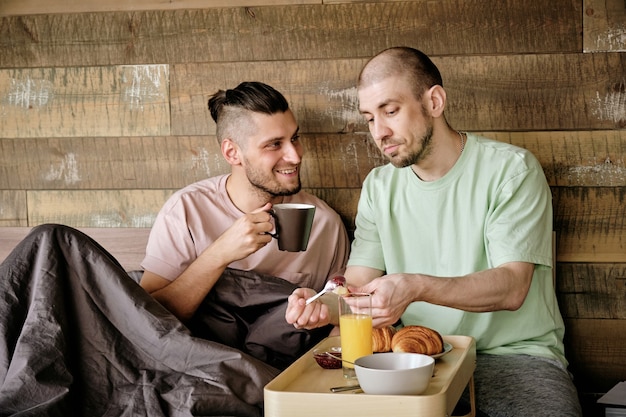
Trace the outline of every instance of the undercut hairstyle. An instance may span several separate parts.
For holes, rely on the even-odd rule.
[[[243,82],[233,89],[220,90],[208,99],[208,108],[212,118],[216,124],[216,134],[219,142],[228,137],[241,145],[245,144],[245,139],[248,135],[253,133],[255,128],[252,124],[251,113],[260,113],[269,115],[286,112],[289,108],[288,102],[282,94],[269,85],[259,82]]]
[[[443,87],[443,81],[440,72],[437,67],[426,54],[414,48],[408,47],[394,47],[384,50],[371,59],[362,70],[358,79],[358,86],[363,87],[391,76],[404,75],[408,76],[410,82],[413,87],[413,91],[416,98],[420,99],[423,93],[435,85],[439,85]]]

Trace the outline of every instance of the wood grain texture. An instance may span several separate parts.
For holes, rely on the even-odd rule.
[[[158,212],[168,197],[172,194],[172,190],[97,190],[71,191],[65,190],[53,191],[46,190],[42,191],[31,191],[27,193],[29,203],[28,208],[29,227],[45,223],[57,223],[64,224],[78,228],[89,227],[138,227],[142,228],[151,227]]]
[[[570,369],[574,375],[574,381],[580,392],[606,392],[618,382],[623,381],[626,374],[626,364],[623,360],[626,356],[626,320],[578,319],[565,319],[566,332],[565,337],[566,355],[570,362]]]
[[[387,162],[368,135],[358,134],[315,134],[313,135],[304,135],[302,139],[306,151],[304,155],[302,167],[302,182],[305,187],[330,188],[352,188],[360,190],[362,184],[366,177],[372,169]]]
[[[366,127],[358,111],[355,82],[364,60],[331,60],[327,61],[266,61],[254,62],[177,64],[172,67],[171,80],[171,99],[172,135],[215,135],[215,126],[208,116],[207,102],[209,97],[221,89],[234,88],[242,81],[249,80],[261,81],[271,85],[283,93],[289,102],[299,124],[301,133],[334,133],[359,131],[364,132]]]
[[[114,256],[117,261],[128,271],[141,270],[140,264],[145,256],[145,250],[150,230],[149,228],[134,228],[84,228],[78,229],[95,240]],[[4,227],[0,231],[0,264],[8,256],[13,249],[30,231],[31,227]]]
[[[110,190],[176,189],[198,180],[229,171],[212,137],[143,137],[137,138],[10,139],[0,140],[0,189],[63,190]],[[626,262],[626,234],[624,194],[624,156],[620,153],[624,146],[624,132],[534,132],[492,135],[497,139],[527,147],[540,158],[552,187],[558,245],[557,259],[561,262]],[[302,168],[303,187],[323,191],[323,198],[342,201],[342,194],[352,189],[358,191],[366,175],[372,168],[385,162],[373,145],[363,134],[329,135],[303,135],[306,151]],[[338,209],[349,226],[353,225],[356,206],[351,196],[349,205]],[[6,199],[3,206],[12,213],[23,213],[25,201]],[[44,147],[37,141],[45,141]]]
[[[45,223],[59,223],[78,228],[128,228],[132,227],[147,228],[151,227],[158,212],[167,199],[174,193],[177,189],[165,189],[161,190],[60,190],[28,191],[28,224],[22,224],[30,227]],[[333,188],[329,189],[309,188],[305,187],[304,190],[323,199],[340,214],[349,231],[354,230],[354,216],[360,194],[360,189],[345,189]]]
[[[626,5],[623,0],[583,0],[583,50],[586,52],[602,52],[606,51],[621,52],[626,52]]]
[[[311,4],[321,3],[322,0],[197,0],[170,0],[166,1],[160,0],[109,0],[105,2],[98,0],[50,0],[46,1],[36,0],[1,0],[0,5],[0,16],[64,13],[78,13],[120,11],[165,10],[170,10],[194,8],[223,7],[244,7],[274,5],[284,5]]]
[[[474,57],[470,56],[448,57],[434,60],[440,67],[448,93],[448,119],[457,128],[471,130],[589,130],[623,128],[626,124],[624,77],[626,70],[626,54],[597,54],[519,55]]]
[[[18,69],[0,70],[0,137],[9,138],[87,136],[166,135],[170,134],[169,97],[169,69],[167,65],[133,66]]]
[[[593,189],[589,194],[585,188],[562,189],[558,188],[552,191],[559,196],[555,201],[555,229],[557,233],[557,261],[563,263],[601,262],[618,263],[626,263],[626,228],[624,224],[624,206],[619,199],[623,197],[622,187]],[[167,197],[176,190],[88,190],[28,191],[28,225],[32,226],[43,223],[53,222],[66,224],[77,227],[150,227],[158,211]],[[342,217],[349,232],[354,231],[354,220],[361,188],[325,188],[305,187],[304,189],[327,201]],[[590,200],[594,202],[594,210],[588,209]]]
[[[626,263],[626,226],[625,203],[626,191],[625,187],[603,187],[599,188],[579,187],[553,187],[554,228],[557,232],[557,260],[561,262],[599,262]]]
[[[0,227],[10,226],[27,226],[27,206],[26,191],[22,190],[4,190],[0,189]],[[0,228],[0,234],[2,234],[2,229]]]
[[[626,126],[626,93],[624,75],[626,71],[626,54],[585,54],[435,57],[433,61],[441,68],[448,97],[446,114],[451,124],[457,129],[475,131],[595,130],[617,129]],[[219,89],[235,87],[241,80],[260,80],[276,87],[289,100],[304,133],[366,132],[366,126],[358,111],[355,81],[365,61],[361,59],[348,60],[310,61],[288,61],[244,63],[202,63],[173,65],[171,74],[172,118],[172,133],[178,135],[195,135],[214,134],[214,126],[207,121],[207,99]]]
[[[230,171],[230,167],[223,158],[215,137],[156,137],[147,136],[143,137],[116,137],[48,138],[26,139],[0,139],[0,189],[135,189],[180,188],[198,180]]]
[[[8,17],[0,19],[0,68],[134,64],[150,64],[192,62],[221,62],[370,57],[384,48],[399,45],[414,46],[434,55],[579,52],[582,48],[581,2],[574,0],[554,0],[533,8],[515,0],[471,1],[442,0],[437,2],[426,0],[398,2],[364,2],[353,4],[294,5],[259,7],[230,7],[169,11],[157,10],[170,6],[176,8],[186,2],[160,2],[156,10],[110,13],[71,14],[72,8],[68,3],[57,0],[44,3],[68,10],[65,14],[49,15],[44,12],[46,6],[42,3],[38,15]],[[97,2],[104,7],[114,8],[137,2]],[[6,0],[12,6],[37,0]],[[238,6],[239,1],[227,6]]]
[[[0,139],[0,189],[136,189],[181,188],[195,181],[229,172],[230,167],[222,155],[215,136],[171,136],[167,137],[123,137],[8,139]],[[301,178],[305,187],[319,187],[360,188],[363,180],[372,168],[385,162],[376,147],[365,135],[355,134],[342,135],[319,134],[300,136],[306,150],[301,169]]]
[[[561,311],[564,318],[577,319],[626,319],[626,263],[605,263],[601,264],[591,263],[559,263],[557,269],[557,294]]]
[[[229,172],[230,168],[223,158],[215,136],[169,136],[147,137],[108,137],[0,139],[0,189],[108,189],[179,188],[203,178]],[[617,187],[626,185],[626,131],[606,130],[598,131],[500,132],[476,132],[484,136],[528,149],[539,159],[551,187]],[[317,188],[329,187],[359,188],[371,169],[386,162],[367,134],[358,133],[342,134],[302,134],[301,139],[305,148],[302,170],[302,180],[305,186]]]

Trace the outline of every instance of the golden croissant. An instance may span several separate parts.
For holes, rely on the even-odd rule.
[[[402,328],[396,332],[393,336],[391,344],[391,350],[395,352],[404,352],[419,353],[429,355],[439,354],[443,352],[444,346],[442,336],[435,330],[427,327],[415,325],[410,325]]]
[[[380,328],[374,328],[372,332],[372,349],[374,353],[381,352],[388,352],[392,350],[392,338],[396,331],[394,327],[390,326]]]

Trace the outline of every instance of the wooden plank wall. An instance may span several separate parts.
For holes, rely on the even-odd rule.
[[[361,183],[371,168],[383,163],[356,109],[355,79],[365,60],[384,48],[397,45],[415,46],[431,55],[442,70],[449,98],[448,119],[455,128],[477,132],[531,149],[541,161],[553,192],[557,238],[557,291],[567,326],[567,352],[581,394],[603,393],[618,381],[626,380],[626,53],[626,14],[623,0],[511,0],[333,1],[247,0],[206,2],[195,0],[164,2],[158,0],[122,1],[3,0],[0,4],[0,226],[31,226],[46,222],[60,222],[79,227],[149,227],[162,203],[174,190],[199,179],[229,171],[220,156],[206,107],[207,97],[220,88],[229,88],[244,80],[263,80],[285,93],[299,121],[307,151],[303,169],[303,185],[335,206],[351,230]]]

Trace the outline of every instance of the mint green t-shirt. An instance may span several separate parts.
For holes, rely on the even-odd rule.
[[[476,313],[420,302],[413,302],[401,317],[404,325],[416,324],[431,327],[443,334],[470,335],[476,339],[478,352],[495,354],[526,354],[556,359],[567,365],[563,348],[564,325],[559,311],[552,280],[552,203],[550,190],[539,162],[528,150],[468,133],[467,142],[459,160],[445,176],[435,181],[425,182],[419,179],[410,167],[396,168],[389,164],[372,170],[364,182],[357,212],[355,236],[348,265],[366,266],[391,273],[421,273],[441,277],[454,277],[495,267],[511,261],[522,261],[536,264],[531,286],[522,307],[516,311],[503,311]]]

